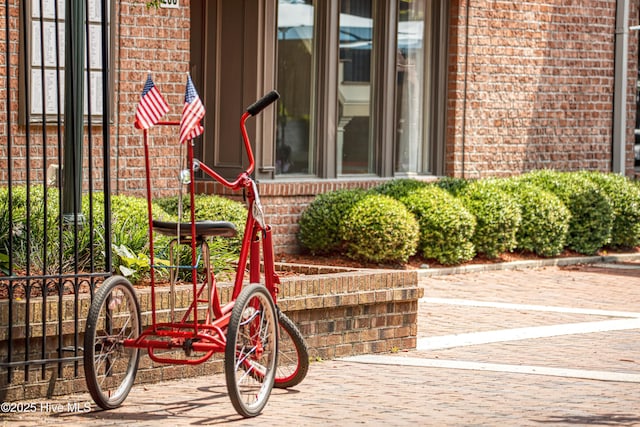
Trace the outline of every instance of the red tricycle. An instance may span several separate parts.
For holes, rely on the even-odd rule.
[[[257,416],[266,405],[273,387],[287,388],[298,384],[305,378],[309,364],[308,349],[298,327],[276,306],[279,278],[275,270],[271,229],[265,221],[256,183],[251,177],[255,164],[245,122],[279,98],[277,91],[272,91],[249,107],[241,117],[240,127],[250,166],[233,181],[229,181],[195,158],[193,139],[187,143],[187,167],[183,179],[189,189],[191,221],[166,222],[153,219],[148,134],[144,130],[144,136],[150,247],[150,310],[144,316],[147,327],[143,327],[140,304],[133,286],[124,276],[115,275],[106,280],[96,291],[89,311],[84,342],[84,370],[89,391],[96,404],[104,409],[112,409],[122,404],[132,387],[137,372],[141,349],[146,349],[151,360],[158,363],[197,364],[207,361],[216,353],[224,353],[224,369],[228,393],[235,410],[244,417]],[[228,221],[195,219],[194,174],[199,170],[230,189],[245,192],[248,212],[231,295],[228,302],[222,303],[210,261],[208,239],[215,236],[232,237],[238,233],[234,224]],[[156,269],[170,269],[170,306],[168,310],[156,300]],[[185,310],[176,310],[175,303],[178,279],[185,270],[190,278],[191,301]],[[153,243],[154,232],[172,237],[168,264],[156,263]],[[182,266],[180,254],[186,247],[188,262]],[[176,122],[160,122],[161,125],[180,125]],[[247,265],[249,278],[245,280]]]

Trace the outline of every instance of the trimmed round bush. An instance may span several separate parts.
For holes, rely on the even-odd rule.
[[[434,184],[437,186],[447,191],[451,194],[455,196],[459,195],[470,182],[464,178],[448,177],[442,177]]]
[[[478,253],[482,253],[491,258],[495,258],[501,253],[513,250],[517,245],[516,234],[521,222],[521,216],[520,207],[513,197],[501,189],[499,183],[493,179],[483,179],[468,184],[460,193],[460,197],[464,205],[476,218],[476,228],[472,240]]]
[[[328,254],[340,250],[343,243],[343,238],[340,229],[342,221],[353,206],[367,194],[363,189],[347,189],[334,191],[318,195],[303,212],[299,220],[299,228],[298,238],[301,246],[314,255]]]
[[[613,213],[613,220],[611,234],[610,245],[616,247],[634,247],[640,245],[640,188],[627,178],[618,174],[594,172],[582,172],[582,174],[597,185],[606,195],[610,201]]]
[[[399,178],[386,182],[371,189],[372,192],[379,194],[386,195],[395,199],[400,200],[411,193],[428,185],[426,182],[416,180],[409,178]]]
[[[562,201],[552,193],[533,184],[515,179],[507,179],[502,182],[502,188],[514,196],[521,208],[522,221],[516,234],[517,248],[530,251],[544,257],[551,257],[560,254],[565,246],[568,233],[571,214]]]
[[[401,200],[416,217],[418,221],[420,230],[420,240],[419,245],[422,255],[428,259],[434,259],[443,264],[448,265],[457,264],[472,259],[475,254],[474,246],[471,240],[474,234],[476,223],[475,217],[467,211],[462,202],[443,189],[436,186],[431,185],[416,190]]]
[[[613,218],[613,211],[608,198],[596,185],[583,175],[575,173],[561,172],[546,170],[540,170],[523,175],[522,179],[535,184],[557,195],[569,210],[571,214],[567,239],[567,247],[582,254],[590,255],[595,253],[610,241]]]
[[[350,258],[362,261],[378,263],[392,263],[405,262],[416,253],[419,237],[419,226],[417,220],[404,204],[388,196],[371,194],[360,200],[349,210],[341,224],[341,232],[345,240],[346,255]]]

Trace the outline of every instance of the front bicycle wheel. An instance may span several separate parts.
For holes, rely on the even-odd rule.
[[[259,284],[251,284],[242,290],[235,303],[229,321],[225,351],[225,374],[228,392],[232,403],[237,412],[244,417],[253,417],[259,415],[267,402],[274,384],[278,348],[277,325],[277,319],[275,307],[272,297],[264,286]],[[260,371],[262,375],[256,375],[256,371]]]
[[[104,282],[95,295],[89,311],[84,338],[84,367],[85,377],[90,394],[97,405],[104,409],[112,409],[120,406],[127,396],[134,382],[137,371],[139,358],[139,349],[124,346],[124,339],[135,339],[141,335],[141,321],[139,305],[134,288],[128,280],[120,276],[112,276]]]
[[[277,308],[279,328],[278,361],[274,385],[277,388],[289,388],[298,385],[306,376],[309,366],[309,357],[307,345],[299,330],[293,321]]]

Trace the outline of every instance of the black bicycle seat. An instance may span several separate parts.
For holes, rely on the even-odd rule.
[[[236,226],[232,223],[227,221],[220,221],[204,220],[195,222],[196,232],[196,237],[200,238],[212,236],[227,237],[235,237],[237,234]],[[181,223],[153,220],[152,223],[154,230],[164,235],[172,236],[176,236],[178,232],[178,225],[180,230],[180,238],[186,238],[191,237],[191,222],[185,222]]]

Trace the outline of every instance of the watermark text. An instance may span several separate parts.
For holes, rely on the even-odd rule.
[[[65,403],[44,401],[42,402],[4,402],[0,403],[0,413],[37,413],[86,413],[91,411],[91,402],[69,402]]]

